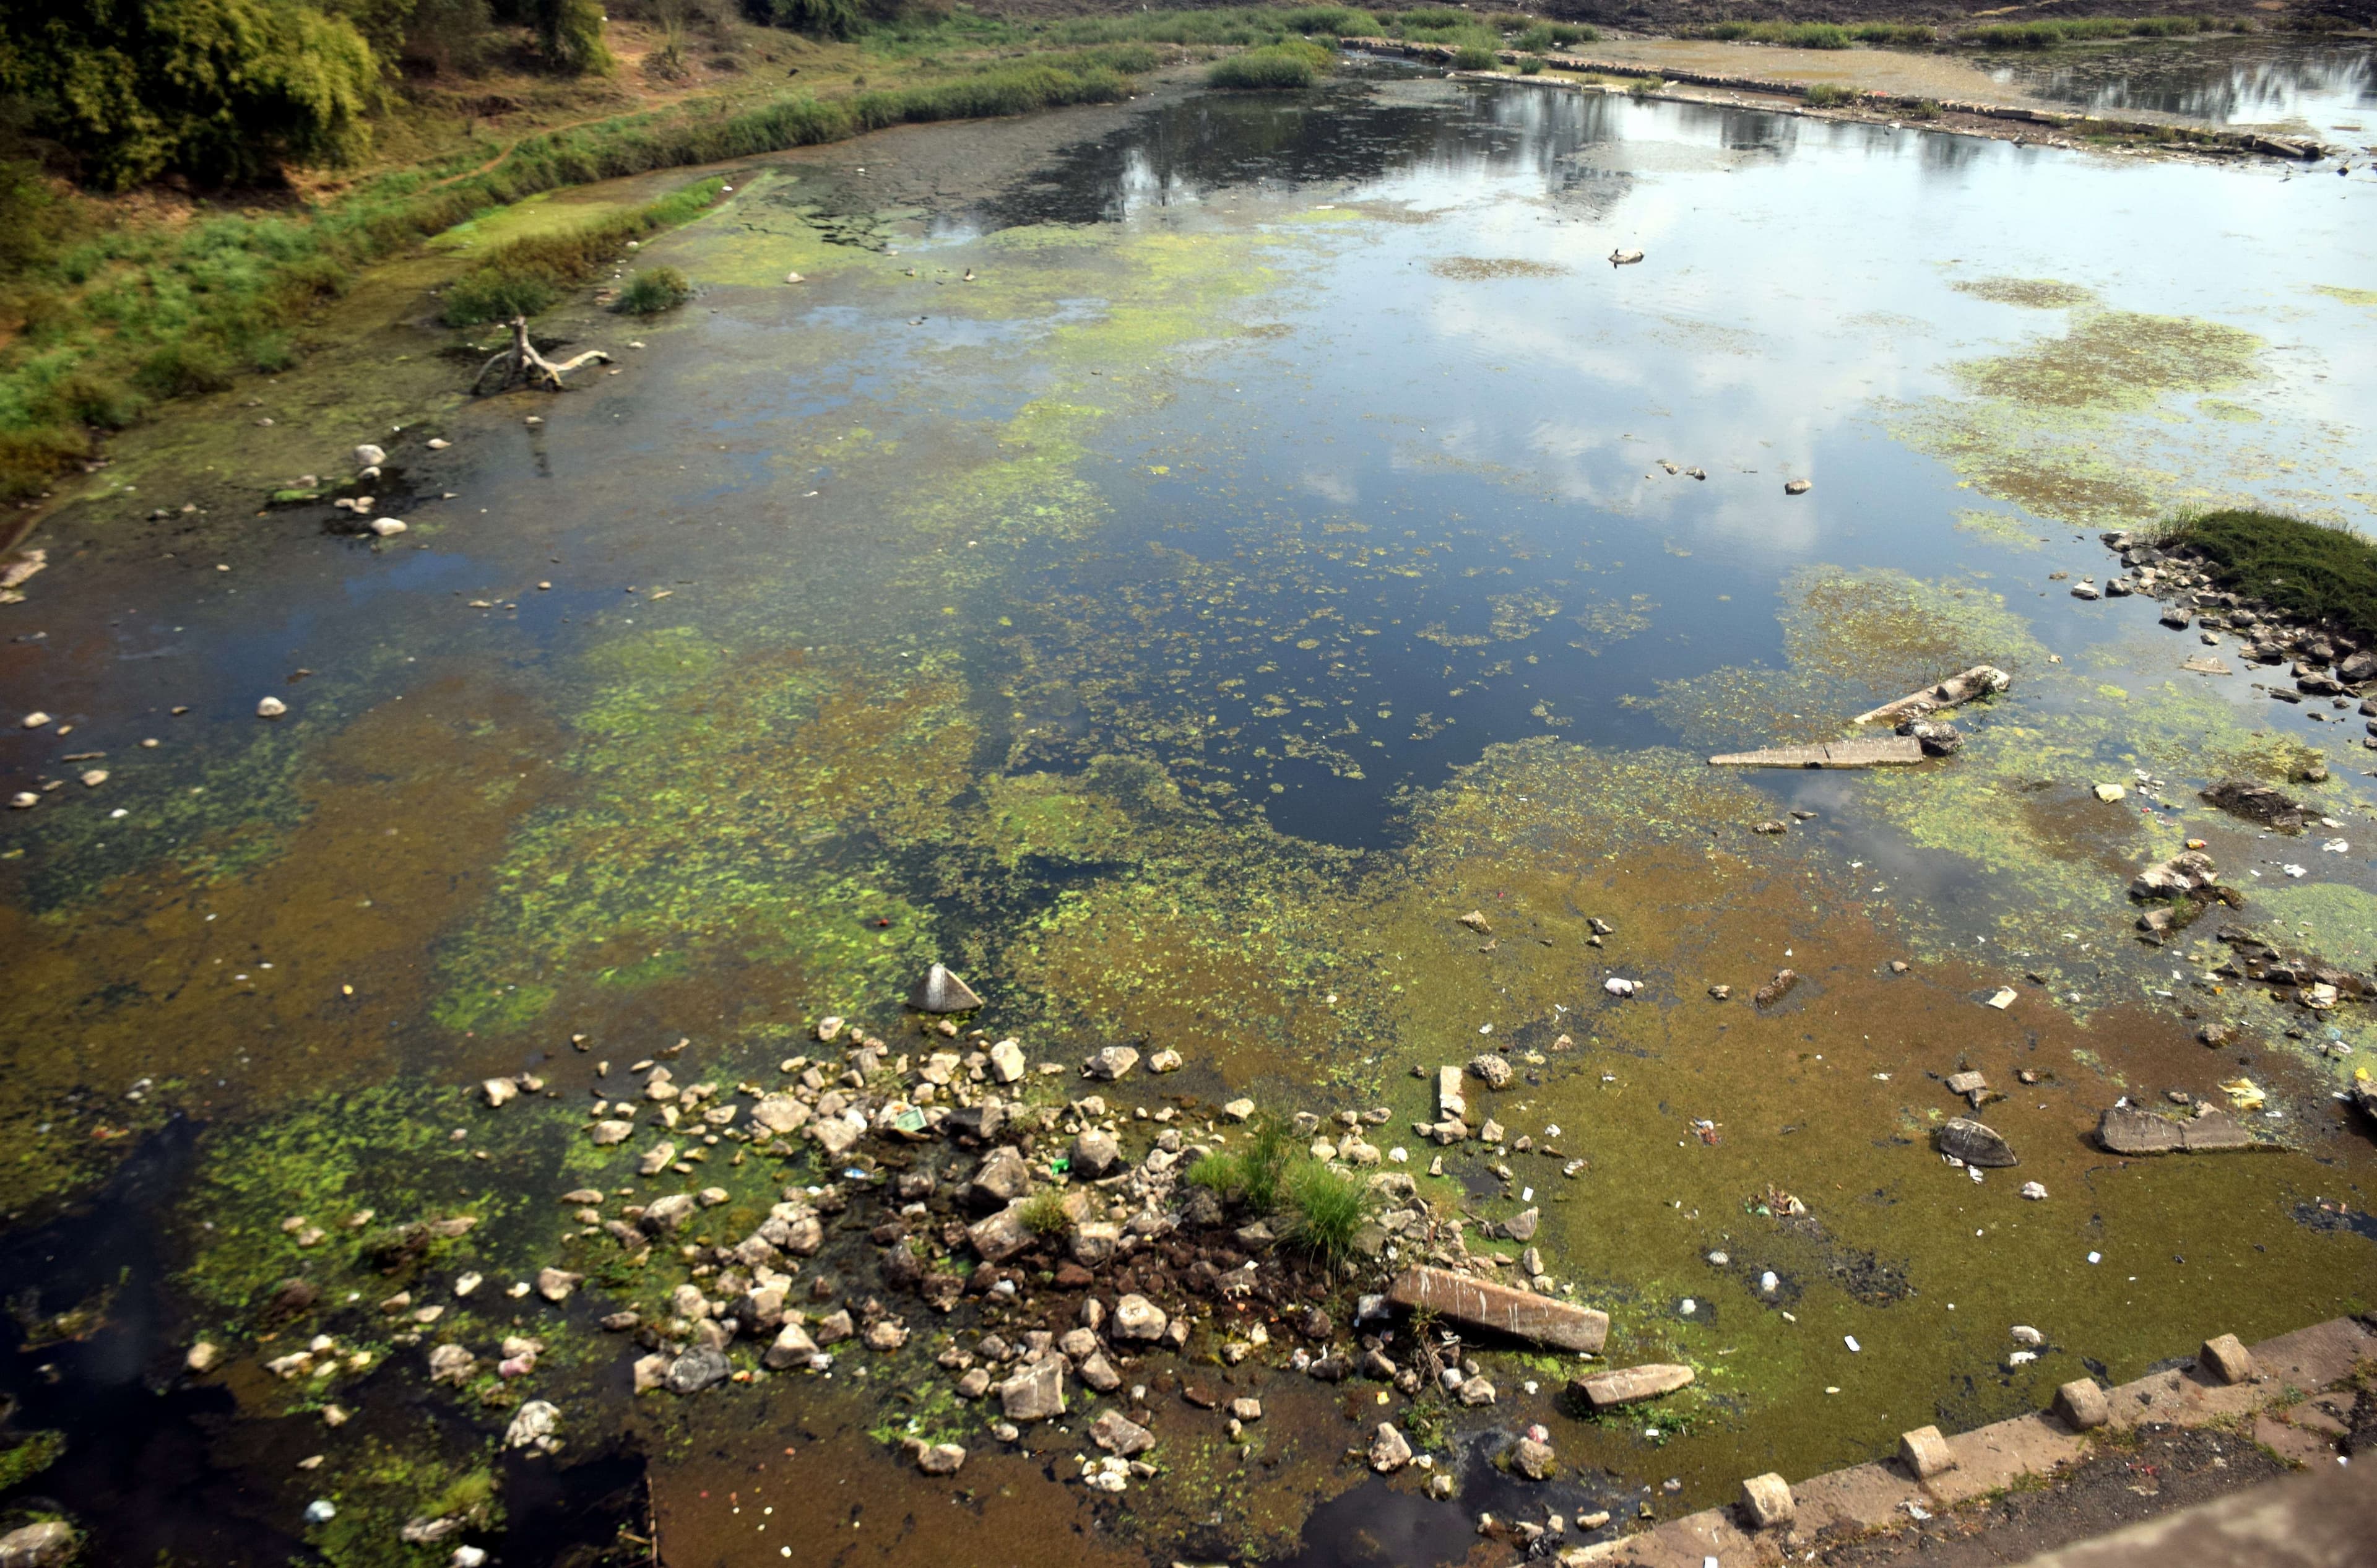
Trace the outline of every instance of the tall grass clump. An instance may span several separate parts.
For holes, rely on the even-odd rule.
[[[1834,84],[1812,84],[1805,92],[1805,102],[1814,107],[1839,107],[1853,104],[1860,101],[1863,95],[1853,89]]]
[[[1300,39],[1250,50],[1215,62],[1206,72],[1207,85],[1222,89],[1252,90],[1301,88],[1314,85],[1334,64],[1334,54],[1323,46]]]
[[[1351,1252],[1356,1233],[1370,1216],[1377,1199],[1364,1178],[1307,1156],[1289,1174],[1287,1207],[1290,1218],[1284,1240],[1324,1262],[1334,1263]]]
[[[2266,604],[2293,617],[2337,626],[2362,641],[2377,641],[2377,544],[2350,532],[2280,514],[2240,509],[2216,511],[2178,520],[2162,530],[2156,542],[2163,548],[2200,556],[2221,589]]]
[[[694,289],[683,272],[676,269],[663,266],[639,271],[623,288],[614,306],[618,313],[643,316],[656,315],[678,307],[692,298]]]

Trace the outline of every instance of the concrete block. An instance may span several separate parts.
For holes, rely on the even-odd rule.
[[[2233,1385],[2248,1382],[2255,1376],[2257,1369],[2253,1356],[2233,1334],[2224,1334],[2204,1342],[2198,1354],[2198,1368],[2220,1383]]]
[[[1928,1426],[1903,1434],[1899,1442],[1898,1457],[1916,1479],[1924,1480],[1955,1468],[1957,1461],[1946,1440],[1936,1426]]]
[[[2074,1430],[2088,1430],[2106,1425],[2110,1418],[2109,1403],[2103,1390],[2091,1379],[2084,1378],[2065,1383],[2059,1388],[2053,1406],[2053,1413]]]
[[[1752,1529],[1768,1529],[1790,1523],[1795,1515],[1795,1503],[1789,1486],[1779,1474],[1771,1472],[1746,1479],[1742,1484],[1741,1511],[1746,1524]]]

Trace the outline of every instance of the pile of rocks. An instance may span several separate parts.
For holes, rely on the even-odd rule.
[[[2210,570],[2198,559],[2138,539],[2127,532],[2108,532],[2099,537],[2119,555],[2128,572],[2103,584],[2102,597],[2144,594],[2166,603],[2161,623],[2176,630],[2199,629],[2206,644],[2216,644],[2223,631],[2238,640],[2240,655],[2253,665],[2288,665],[2289,685],[2272,684],[2265,688],[2273,699],[2294,704],[2324,699],[2332,709],[2344,709],[2360,698],[2360,711],[2372,719],[2365,745],[2377,748],[2377,649],[2365,649],[2340,629],[2293,620],[2275,609],[2218,588]],[[2076,596],[2099,597],[2093,584],[2082,583],[2072,590]]]

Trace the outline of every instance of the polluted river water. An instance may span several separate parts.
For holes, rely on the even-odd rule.
[[[2096,535],[2224,504],[2376,524],[2377,234],[2370,174],[2132,158],[1369,66],[1298,95],[1191,91],[1026,122],[911,129],[729,168],[714,210],[636,253],[693,279],[695,302],[651,322],[567,305],[539,329],[619,361],[565,395],[456,396],[476,362],[401,269],[349,298],[342,349],[147,435],[45,530],[51,563],[5,624],[10,784],[0,895],[8,965],[7,1507],[72,1519],[97,1562],[1451,1562],[1475,1550],[1476,1514],[1569,1519],[1571,1543],[1730,1499],[1746,1475],[1804,1476],[2043,1406],[2062,1381],[2131,1379],[2226,1331],[2252,1340],[2372,1304],[2371,1129],[2338,1098],[2377,1042],[2360,1001],[2313,1011],[2223,974],[2222,926],[2363,974],[2377,961],[2377,794],[2351,707],[2271,701],[2231,633],[2161,626],[2154,599],[2073,597],[2121,569]],[[1003,1093],[1042,1191],[1092,1192],[1072,1131],[1105,1119],[1150,1170],[1249,1139],[1223,1106],[1314,1114],[1356,1171],[1402,1177],[1467,1239],[1611,1319],[1598,1365],[1687,1364],[1689,1389],[1594,1417],[1566,1392],[1576,1354],[1472,1336],[1489,1405],[1296,1368],[1385,1329],[1391,1359],[1442,1326],[1355,1316],[1320,1266],[1149,1244],[1069,1284],[1061,1243],[981,1275],[963,1228],[979,1147],[899,1132],[1003,1077],[986,1045],[1012,1036],[1027,1068]],[[1948,758],[1873,772],[1712,769],[1709,754],[1840,737],[1852,715],[1980,663],[2012,676]],[[1010,1432],[961,1373],[1135,1287],[1179,1321],[1185,1344],[1108,1337],[1118,1382]],[[710,1387],[639,1391],[640,1358],[699,1383],[702,1300],[758,1291],[758,1259],[791,1275],[773,1308],[860,1331],[787,1364],[760,1333],[727,1338]],[[2235,1114],[2263,1148],[2124,1161],[2094,1139],[2100,1112],[2179,1095]],[[2139,941],[2129,879],[2197,839],[2242,898],[2156,946]],[[896,1099],[882,1131],[848,1147],[751,1130],[809,1074],[807,1097]],[[2196,792],[2232,776],[2288,789],[2319,819],[2292,837],[2217,812]],[[456,245],[677,186],[679,173],[491,216]],[[944,1037],[902,1002],[937,959],[982,996]],[[1435,1143],[1437,1068],[1480,1059],[1468,1139]],[[1111,1407],[1153,1432],[1139,1471],[1098,1470],[1088,1422]],[[1952,1166],[1933,1140],[1969,1114],[2012,1143],[2014,1168]],[[1373,1229],[1338,1280],[1373,1290],[1414,1241]],[[1378,1478],[1360,1454],[1391,1420],[1433,1465]],[[306,470],[374,506],[262,505]],[[1559,1458],[1542,1484],[1496,1464],[1537,1422]],[[907,1439],[966,1450],[955,1476],[922,1475]],[[1087,1083],[1083,1059],[1119,1044],[1141,1064]]]

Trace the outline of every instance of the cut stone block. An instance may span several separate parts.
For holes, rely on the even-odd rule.
[[[2256,1375],[2257,1368],[2252,1355],[2233,1334],[2224,1334],[2204,1342],[2199,1352],[2198,1366],[2218,1382],[2232,1385],[2249,1381]]]
[[[1789,1486],[1778,1473],[1768,1473],[1746,1479],[1742,1484],[1741,1509],[1746,1522],[1752,1529],[1768,1529],[1790,1523],[1795,1515],[1795,1503]]]
[[[1946,1440],[1936,1426],[1928,1426],[1902,1434],[1897,1455],[1915,1478],[1923,1480],[1955,1468],[1957,1461]]]
[[[1389,1288],[1390,1300],[1407,1309],[1426,1309],[1463,1325],[1494,1331],[1561,1349],[1598,1353],[1607,1340],[1609,1324],[1608,1315],[1598,1311],[1433,1267],[1416,1267],[1399,1274]]]
[[[1648,1364],[1600,1372],[1575,1380],[1573,1386],[1595,1410],[1662,1395],[1690,1385],[1695,1378],[1691,1367],[1673,1364]]]
[[[2053,1406],[2053,1413],[2074,1430],[2088,1430],[2107,1424],[2110,1415],[2109,1403],[2103,1390],[2091,1379],[2084,1378],[2065,1383],[2059,1388]]]

